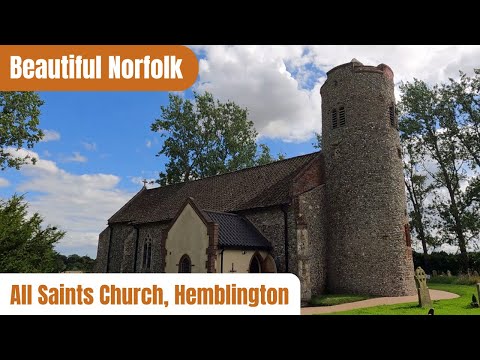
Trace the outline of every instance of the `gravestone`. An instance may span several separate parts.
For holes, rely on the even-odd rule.
[[[480,300],[480,283],[477,283],[476,286],[478,297]]]
[[[452,276],[451,272],[449,271],[451,270],[447,270],[447,276],[450,277]]]
[[[417,267],[415,271],[415,275],[414,276],[417,289],[418,296],[419,302],[419,306],[423,308],[432,306],[432,302],[430,296],[426,281],[427,277],[424,271],[421,267]]]
[[[478,271],[476,270],[473,271],[473,276],[478,277],[479,275]]]
[[[438,276],[438,272],[435,270],[432,271],[432,276],[436,276],[434,277]]]

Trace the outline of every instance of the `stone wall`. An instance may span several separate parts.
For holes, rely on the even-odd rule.
[[[239,214],[248,219],[271,243],[273,248],[272,251],[272,257],[274,258],[278,272],[286,272],[285,251],[285,237],[284,214],[280,207],[272,207],[268,208],[246,211]],[[288,246],[292,251],[291,245]]]
[[[327,274],[327,240],[325,230],[326,215],[325,196],[325,185],[321,185],[309,191],[299,195],[296,200],[297,240],[298,274],[301,282],[302,300],[309,300],[312,295],[317,295],[325,293]]]
[[[397,119],[391,124],[390,113],[395,103],[393,73],[389,67],[383,64],[376,67],[363,65],[358,62],[353,62],[336,67],[328,72],[326,81],[321,89],[322,101],[322,130],[326,175],[326,187],[329,240],[328,257],[328,285],[330,291],[341,293],[360,293],[385,296],[411,295],[415,293],[410,249],[404,238],[404,226],[406,222],[406,201]]]
[[[126,237],[123,241],[123,257],[121,265],[121,269],[120,272],[125,273],[130,273],[134,272],[134,256],[136,239],[137,233],[137,229],[132,226]]]
[[[106,227],[99,235],[99,239],[97,249],[97,254],[94,267],[94,272],[99,273],[103,273],[107,272],[107,262],[109,246],[110,236],[110,227]]]
[[[124,262],[124,244],[126,239],[129,239],[128,242],[131,243],[132,234],[134,230],[133,226],[121,223],[117,224],[110,225],[111,237],[109,254],[107,268],[107,272],[113,273],[117,273],[122,272],[122,265]]]

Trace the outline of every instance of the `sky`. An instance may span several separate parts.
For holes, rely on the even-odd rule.
[[[45,138],[30,151],[39,160],[36,165],[25,165],[20,170],[10,169],[0,172],[0,198],[8,198],[15,194],[24,194],[31,212],[38,211],[47,223],[66,231],[66,236],[56,245],[56,250],[65,255],[75,254],[96,257],[98,235],[107,225],[107,220],[137,192],[142,188],[142,179],[155,180],[164,166],[167,158],[155,156],[163,145],[160,136],[150,130],[150,125],[161,115],[160,106],[168,104],[168,92],[119,92],[38,92],[45,103],[41,109],[40,126],[45,132]],[[480,68],[480,46],[376,45],[269,46],[265,45],[241,46],[212,45],[202,46],[190,46],[199,59],[199,74],[196,83],[181,95],[191,99],[193,91],[208,91],[222,101],[231,100],[248,109],[259,135],[258,141],[269,145],[273,154],[281,153],[289,157],[313,152],[314,132],[321,132],[321,100],[319,91],[329,69],[356,58],[365,65],[387,64],[394,70],[398,96],[398,85],[403,81],[412,81],[415,77],[431,84],[458,77],[459,69],[471,75],[474,68]],[[20,149],[20,155],[28,150]]]

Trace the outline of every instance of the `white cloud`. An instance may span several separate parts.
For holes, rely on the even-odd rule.
[[[53,130],[49,130],[45,129],[46,130],[42,130],[44,134],[44,136],[41,141],[41,142],[56,141],[60,139],[60,137],[61,137],[59,132]]]
[[[96,151],[97,149],[97,144],[94,142],[82,142],[82,144],[87,151]]]
[[[72,156],[68,156],[62,157],[62,162],[78,162],[83,163],[88,161],[88,158],[82,155],[78,152],[74,152]]]
[[[10,183],[7,179],[0,177],[0,187],[7,187],[11,184]]]
[[[151,148],[152,144],[151,140],[149,140],[147,139],[145,144],[147,148]]]
[[[21,156],[28,154],[39,159],[35,165],[24,165],[20,171],[26,178],[25,182],[20,183],[16,190],[20,192],[26,192],[31,211],[37,211],[45,218],[45,223],[58,227],[67,232],[65,238],[60,241],[57,247],[57,251],[66,254],[76,253],[80,255],[88,255],[95,258],[98,240],[98,235],[106,226],[107,219],[129,200],[134,194],[118,189],[119,177],[111,174],[83,174],[79,175],[70,173],[60,168],[52,161],[42,159],[34,152],[22,149],[10,151]]]
[[[229,99],[249,109],[251,118],[260,134],[267,137],[278,138],[288,141],[307,141],[315,131],[321,131],[321,102],[319,90],[325,79],[325,73],[333,67],[355,58],[367,65],[387,64],[394,70],[396,84],[400,81],[410,81],[415,77],[431,83],[446,80],[450,77],[456,77],[459,69],[471,74],[474,66],[478,67],[478,59],[480,55],[480,46],[469,46],[415,45],[411,46],[385,45],[285,46],[234,46],[213,45],[209,46],[191,46],[194,50],[205,55],[205,59],[200,59],[199,80],[193,89],[201,91],[208,90],[223,101]]]

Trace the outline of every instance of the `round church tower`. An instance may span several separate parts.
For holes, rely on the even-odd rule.
[[[406,200],[400,142],[395,107],[393,73],[388,65],[366,66],[354,59],[350,62],[336,67],[327,73],[327,79],[321,89],[322,103],[322,141],[325,163],[328,227],[328,286],[330,291],[337,293],[357,293],[386,296],[411,295],[415,293],[412,256],[406,209]]]

